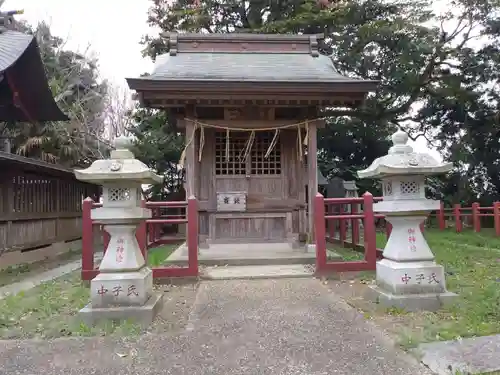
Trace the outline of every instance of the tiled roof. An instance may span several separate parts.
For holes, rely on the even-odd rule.
[[[1,87],[8,87],[12,94],[15,88],[18,101],[22,104],[22,108],[11,98],[5,95],[0,103],[0,121],[67,121],[68,117],[62,113],[53,97],[49,86],[37,42],[34,36],[3,28],[0,32],[0,73],[8,72],[8,80],[2,75],[0,82]]]
[[[169,53],[158,56],[153,73],[143,79],[174,81],[172,80],[215,81],[260,82],[264,81],[283,82],[348,82],[359,81],[341,75],[336,71],[330,58],[323,55],[314,57],[309,54],[289,53],[179,53],[173,57]]]
[[[33,39],[33,36],[10,30],[0,32],[0,71],[4,71],[14,64],[25,51]]]

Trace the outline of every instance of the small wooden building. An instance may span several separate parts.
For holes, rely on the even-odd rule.
[[[186,191],[200,200],[200,243],[285,242],[293,244],[312,236],[311,198],[315,196],[318,184],[317,161],[317,129],[324,126],[321,109],[325,107],[351,107],[360,105],[368,92],[374,90],[375,82],[344,77],[336,71],[330,58],[319,53],[318,48],[319,35],[207,34],[174,34],[169,34],[169,52],[157,58],[155,69],[151,75],[128,80],[129,87],[136,91],[142,106],[166,109],[186,135],[186,148],[181,161],[186,169]]]
[[[0,269],[19,264],[39,261],[82,247],[76,240],[81,239],[82,227],[82,199],[99,192],[97,186],[76,181],[73,171],[64,167],[17,155],[11,153],[8,134],[0,134],[0,235]],[[0,122],[9,123],[14,126],[19,122],[35,122],[64,121],[69,119],[60,109],[52,96],[36,37],[16,31],[12,12],[0,12]]]

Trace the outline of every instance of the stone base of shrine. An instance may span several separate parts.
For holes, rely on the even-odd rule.
[[[414,294],[396,295],[384,290],[378,286],[372,284],[367,290],[365,298],[386,308],[397,308],[402,309],[408,312],[423,311],[436,311],[451,304],[455,301],[457,294],[451,292],[422,294]]]
[[[100,308],[101,307],[92,307],[92,303],[90,303],[79,311],[79,316],[84,323],[90,326],[102,321],[124,320],[128,320],[137,324],[143,327],[149,326],[153,321],[163,305],[163,294],[152,294],[143,306],[120,306]]]

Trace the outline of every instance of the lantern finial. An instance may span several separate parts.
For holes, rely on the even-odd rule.
[[[393,154],[395,153],[400,154],[407,153],[411,153],[413,152],[413,148],[409,145],[407,145],[408,139],[409,139],[408,134],[400,129],[392,135],[392,139],[393,145],[389,150],[389,154]]]
[[[111,153],[111,159],[135,159],[133,152],[131,151],[133,144],[133,138],[122,135],[114,139],[114,143],[115,149]]]
[[[408,138],[409,138],[407,133],[399,129],[399,130],[392,135],[392,141],[394,145],[404,145],[408,142]]]

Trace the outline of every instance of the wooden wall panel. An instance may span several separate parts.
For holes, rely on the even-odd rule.
[[[215,240],[222,240],[226,239],[230,241],[240,239],[272,241],[286,241],[285,221],[286,217],[250,217],[242,218],[235,216],[231,218],[216,218]]]

